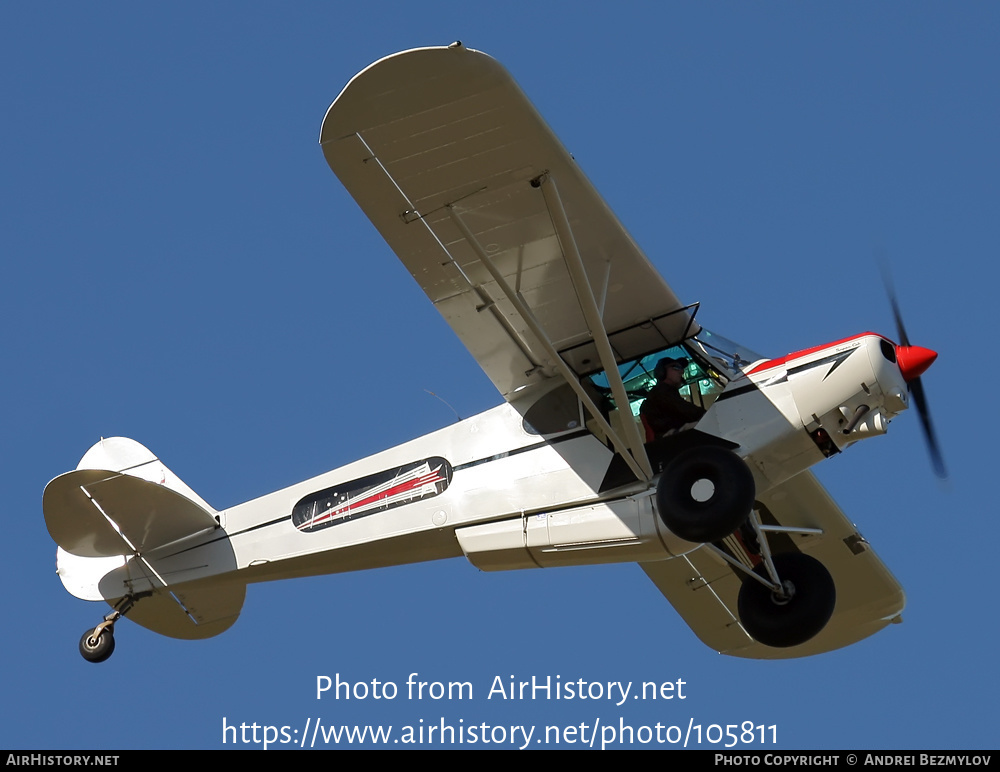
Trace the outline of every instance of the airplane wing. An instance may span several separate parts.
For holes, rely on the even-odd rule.
[[[836,604],[833,616],[822,631],[806,643],[788,648],[771,648],[753,641],[737,621],[737,601],[743,575],[709,549],[702,547],[679,559],[639,564],[644,571],[704,643],[722,653],[746,658],[773,659],[801,657],[841,648],[871,635],[891,623],[900,621],[905,599],[901,586],[812,474],[805,471],[760,497],[762,519],[782,525],[822,530],[822,534],[789,534],[769,539],[773,551],[785,551],[797,549],[820,560],[831,573],[836,587]]]
[[[490,56],[458,45],[412,50],[383,58],[353,78],[328,110],[319,138],[329,165],[505,397],[556,374],[585,373],[603,368],[593,339],[605,332],[619,362],[675,343],[699,332],[691,315],[646,258],[505,69]],[[599,313],[587,318],[587,303]],[[565,257],[578,250],[579,260]]]

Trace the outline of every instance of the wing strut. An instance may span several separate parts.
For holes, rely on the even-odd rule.
[[[615,432],[591,398],[585,391],[576,374],[555,348],[521,295],[512,288],[452,205],[448,205],[447,209],[452,220],[493,278],[555,364],[560,373],[580,399],[584,406],[607,436],[638,479],[650,482],[653,476],[641,440],[639,444],[641,463],[629,449],[629,444]],[[612,355],[612,370],[608,373],[609,382],[613,384],[611,372],[613,372],[624,395],[624,387]],[[631,423],[636,435],[638,431],[634,423],[626,421],[625,425]],[[600,330],[607,344],[607,338],[601,325]],[[628,405],[627,397],[620,404]],[[589,297],[593,302],[592,292]],[[615,392],[616,401],[619,395]]]
[[[546,173],[532,181],[532,185],[540,187],[570,275],[588,328],[596,347],[616,404],[627,420],[622,421],[625,437],[634,460],[642,467],[644,480],[650,481],[653,475],[651,467],[637,423],[628,414],[629,400],[587,273],[582,260],[554,178],[550,173]]]

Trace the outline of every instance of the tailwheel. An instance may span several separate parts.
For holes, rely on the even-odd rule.
[[[754,576],[745,576],[738,596],[738,611],[741,623],[748,634],[761,644],[778,648],[786,648],[807,642],[823,629],[833,614],[836,601],[835,585],[829,571],[816,559],[801,553],[794,552],[773,555],[773,563],[782,588],[780,593],[762,583]],[[762,563],[754,569],[754,573],[770,582],[766,564]]]
[[[708,543],[722,540],[743,524],[753,507],[755,496],[755,485],[752,473],[744,461],[728,449],[716,446],[707,445],[688,449],[672,460],[663,471],[657,486],[656,502],[660,518],[669,530],[682,539],[693,542]]]
[[[90,662],[99,663],[108,659],[114,651],[115,643],[113,634],[115,623],[132,608],[137,600],[137,596],[128,595],[118,600],[114,605],[112,609],[96,627],[85,632],[79,643],[79,650],[84,659]]]
[[[113,632],[113,624],[104,623],[85,632],[82,637],[79,644],[79,650],[84,659],[90,662],[99,663],[108,659],[114,651],[115,643]]]

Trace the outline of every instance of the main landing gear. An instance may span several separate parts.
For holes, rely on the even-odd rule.
[[[722,447],[706,445],[687,449],[670,461],[661,473],[656,492],[657,509],[663,522],[672,533],[687,541],[706,543],[722,540],[742,525],[753,508],[755,497],[755,485],[752,473],[744,461],[731,451]]]
[[[123,616],[134,604],[134,598],[128,596],[121,599],[96,627],[86,631],[81,638],[79,645],[80,654],[89,662],[98,663],[106,661],[112,654],[115,648],[115,642],[113,634],[115,622]]]
[[[785,553],[773,556],[773,565],[780,582],[780,589],[760,579],[769,579],[767,563],[763,562],[744,578],[738,597],[738,613],[741,623],[748,634],[758,642],[771,647],[784,648],[801,644],[811,639],[823,629],[833,614],[836,600],[835,585],[829,572],[817,559],[802,553]]]
[[[669,530],[684,540],[703,544],[744,575],[737,603],[738,619],[746,632],[757,642],[770,647],[785,648],[805,643],[818,634],[832,617],[836,601],[836,589],[829,571],[815,558],[797,551],[771,555],[767,537],[768,526],[762,526],[754,509],[756,493],[753,476],[747,464],[731,451],[717,446],[696,446],[681,453],[664,468],[657,485],[656,498],[658,515]],[[750,561],[736,559],[732,551],[716,545],[739,530],[737,537],[750,557]]]

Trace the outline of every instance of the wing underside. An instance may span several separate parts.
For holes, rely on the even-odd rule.
[[[599,369],[593,317],[588,320],[581,297],[590,291],[618,361],[665,347],[698,332],[691,315],[645,257],[504,68],[485,54],[459,46],[413,50],[385,58],[356,75],[332,105],[323,123],[320,142],[329,165],[504,396],[566,370],[557,366],[562,358],[576,374]],[[580,271],[565,256],[578,250]]]
[[[640,564],[644,571],[704,643],[722,653],[747,658],[772,659],[801,657],[841,648],[871,635],[893,622],[898,622],[906,600],[901,586],[811,473],[805,471],[759,498],[765,514],[779,525],[800,528],[802,532],[789,534],[781,550],[797,549],[820,560],[832,575],[836,588],[836,606],[832,617],[823,630],[807,643],[787,648],[772,648],[753,641],[740,625],[737,614],[737,601],[743,575],[705,546],[678,559]]]

